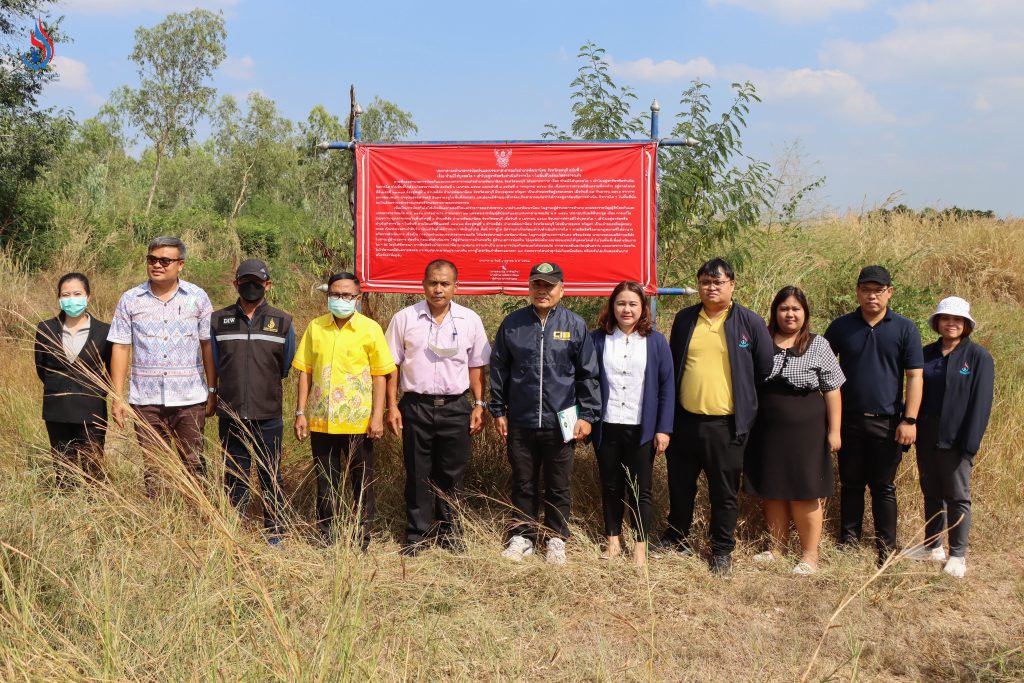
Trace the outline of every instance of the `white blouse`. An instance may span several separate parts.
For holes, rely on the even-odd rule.
[[[617,327],[612,334],[607,336],[603,354],[603,365],[609,389],[608,400],[603,409],[603,420],[608,424],[639,425],[641,420],[643,397],[644,379],[647,357],[647,338],[634,332],[627,336]]]

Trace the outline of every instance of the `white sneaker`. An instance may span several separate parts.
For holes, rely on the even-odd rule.
[[[905,555],[910,559],[921,561],[943,562],[947,559],[945,551],[942,546],[932,549],[921,545],[917,545],[905,551]]]
[[[774,562],[776,558],[771,550],[767,550],[757,554],[752,558],[754,563],[759,564],[768,564]]]
[[[521,561],[525,557],[533,555],[534,551],[533,543],[528,539],[520,535],[516,535],[511,538],[506,548],[502,553],[502,557],[509,560],[517,562]]]
[[[965,558],[961,557],[950,557],[946,563],[943,569],[944,572],[956,578],[963,578],[967,572]]]
[[[805,561],[802,561],[796,565],[792,571],[792,574],[804,576],[815,574],[817,571],[816,567]]]
[[[565,541],[561,539],[556,538],[548,541],[546,549],[546,560],[547,564],[562,565],[566,564]]]

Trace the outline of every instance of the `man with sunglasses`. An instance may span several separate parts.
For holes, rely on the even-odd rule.
[[[924,362],[920,333],[913,321],[892,311],[888,305],[893,293],[891,276],[883,266],[873,265],[861,269],[856,288],[859,308],[834,320],[824,334],[839,358],[839,363],[848,381],[842,387],[843,413],[840,450],[838,456],[840,483],[840,524],[838,545],[849,549],[859,544],[865,507],[864,488],[870,489],[878,559],[880,565],[896,547],[897,509],[895,478],[903,452],[916,441],[916,422],[923,392]],[[904,400],[904,377],[906,381],[906,395]]]
[[[674,432],[666,458],[670,503],[668,526],[659,548],[663,550],[691,554],[690,535],[699,475],[705,472],[711,509],[709,527],[711,546],[710,569],[722,577],[731,571],[738,511],[738,497],[747,438],[757,415],[757,386],[771,372],[774,346],[762,317],[733,301],[735,274],[729,263],[719,257],[706,262],[696,271],[700,303],[681,310],[673,322],[670,341],[678,388]]]
[[[458,272],[454,263],[438,258],[426,266],[423,283],[424,300],[400,310],[390,321],[385,337],[399,371],[389,377],[387,388],[388,411],[387,426],[402,439],[406,473],[405,498],[407,509],[406,539],[401,552],[407,556],[417,556],[432,538],[451,550],[461,546],[460,531],[453,504],[462,484],[471,449],[471,436],[481,431],[483,424],[483,369],[490,360],[490,346],[480,317],[473,311],[452,301],[458,289]],[[399,383],[403,392],[400,402],[397,398]]]
[[[158,458],[162,451],[156,439],[172,444],[188,471],[197,476],[205,474],[203,431],[206,419],[215,411],[217,379],[210,338],[211,301],[204,290],[180,278],[186,255],[186,247],[179,238],[158,236],[149,243],[147,259],[148,281],[122,294],[116,308],[107,339],[112,342],[111,377],[115,396],[112,413],[117,424],[123,427],[130,407],[136,415],[135,428],[143,453],[146,494],[153,498],[160,473]],[[131,374],[127,402],[122,394],[131,357]]]

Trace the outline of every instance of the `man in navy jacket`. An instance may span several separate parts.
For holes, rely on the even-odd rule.
[[[553,564],[564,564],[570,505],[570,482],[576,441],[587,438],[601,413],[598,367],[594,345],[583,319],[558,304],[563,294],[563,273],[556,264],[542,263],[532,267],[529,284],[530,305],[511,313],[501,324],[496,334],[491,357],[490,372],[491,389],[489,408],[500,436],[506,441],[512,473],[512,502],[516,510],[516,521],[504,557],[518,561],[534,552],[540,508],[540,477],[543,469],[544,490],[543,501],[547,541],[546,560]],[[579,412],[572,439],[565,441],[559,423],[558,412],[577,406]]]
[[[757,410],[757,386],[770,373],[773,356],[773,344],[763,319],[752,311],[732,301],[735,284],[734,270],[725,260],[717,258],[704,263],[696,273],[701,303],[682,310],[677,314],[671,331],[670,342],[678,389],[674,433],[666,459],[670,499],[668,526],[661,543],[663,549],[690,553],[689,539],[699,475],[705,472],[711,506],[710,531],[712,554],[710,565],[713,572],[724,576],[730,569],[738,511],[738,496],[747,437],[753,425]]]

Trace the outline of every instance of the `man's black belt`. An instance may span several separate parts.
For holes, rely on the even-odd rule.
[[[451,395],[432,395],[413,392],[405,392],[404,394],[409,400],[420,403],[428,403],[433,405],[433,407],[441,407],[449,403],[465,398],[466,393]]]

